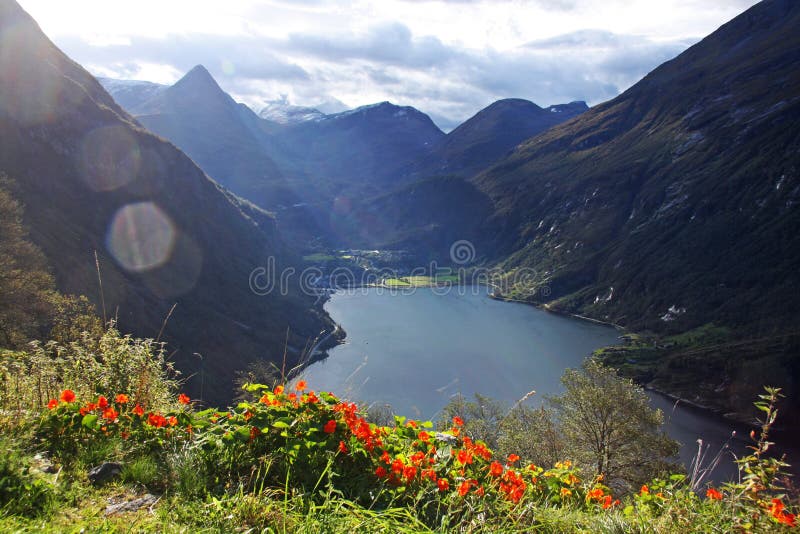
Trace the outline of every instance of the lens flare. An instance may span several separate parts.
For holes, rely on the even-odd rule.
[[[81,176],[85,183],[95,191],[108,191],[116,189],[130,183],[138,176],[141,165],[141,154],[139,146],[134,136],[124,127],[120,125],[99,127],[88,133],[84,138],[81,144],[79,166]]]
[[[116,212],[107,233],[107,249],[121,266],[130,272],[142,272],[154,269],[164,264],[170,259],[177,236],[177,230],[168,216],[153,202],[141,202],[126,205]]]

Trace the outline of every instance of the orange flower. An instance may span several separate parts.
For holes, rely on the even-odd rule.
[[[438,478],[437,483],[438,491],[443,492],[448,490],[449,488],[449,482],[447,479],[443,478]]]
[[[276,385],[274,389],[274,394],[279,395],[281,395],[284,391],[284,386],[282,385]]]
[[[342,454],[346,454],[348,451],[347,447],[344,441],[340,440],[338,448],[339,450]]]
[[[464,422],[462,418],[458,416],[454,416],[453,419],[453,423],[454,425],[459,427],[464,425]]]
[[[144,411],[141,405],[138,404],[133,408],[132,413],[135,415],[140,416],[140,417],[144,415]]]
[[[507,463],[510,464],[508,465],[516,463],[520,458],[521,457],[515,454],[510,454],[507,459]]]
[[[76,397],[74,391],[68,389],[64,390],[63,390],[60,396],[60,400],[67,403],[70,403],[74,401]]]
[[[776,498],[773,498],[769,509],[770,513],[778,522],[786,525],[792,527],[796,526],[796,519],[795,515],[784,511],[784,506],[781,500]]]
[[[114,421],[118,416],[119,415],[117,411],[112,407],[106,407],[108,408],[104,409],[102,414],[103,418]]]
[[[495,461],[490,465],[490,474],[495,477],[500,476],[503,472],[503,466],[499,462]]]
[[[115,398],[115,402],[119,404],[125,404],[129,402],[129,398],[128,395],[124,394],[118,394]]]
[[[647,485],[642,485],[640,489],[640,495],[650,494],[649,489]]]
[[[458,489],[458,491],[459,495],[463,497],[464,496],[468,493],[471,486],[471,481],[469,480],[464,480],[460,485]]]
[[[418,436],[420,440],[426,443],[429,441],[429,435],[426,431],[422,430],[424,431],[420,431]]]
[[[261,434],[261,430],[254,426],[250,428],[250,438],[249,436],[250,441],[253,441],[257,436]]]
[[[188,396],[182,393],[178,395],[178,402],[183,405],[186,405],[190,404],[191,400]]]
[[[612,499],[611,495],[604,495],[602,505],[603,509],[607,509],[611,507],[612,505]]]
[[[170,416],[167,420],[168,424],[173,427],[177,425],[178,423],[178,421],[176,417],[174,416]]]
[[[471,464],[473,461],[473,456],[471,452],[464,450],[459,450],[457,454],[457,461],[463,465]]]
[[[47,408],[51,410],[57,407],[58,405],[58,400],[54,399],[52,399],[48,402],[47,407]]]
[[[332,419],[327,422],[323,428],[324,432],[328,434],[330,434],[336,431],[337,425],[336,421]]]
[[[560,493],[562,497],[570,496],[572,493],[570,489],[566,488],[561,488]]]
[[[603,497],[604,495],[604,491],[600,488],[597,488],[590,490],[587,495],[587,497],[591,500],[595,500],[600,501]]]
[[[103,395],[99,396],[97,402],[97,406],[101,409],[106,409],[109,405],[108,400]]]
[[[303,391],[306,389],[307,385],[305,380],[299,380],[295,387],[296,391]]]

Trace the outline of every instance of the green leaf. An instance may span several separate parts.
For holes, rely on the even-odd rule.
[[[88,414],[83,417],[81,425],[92,430],[96,430],[98,426],[98,416],[94,414]]]

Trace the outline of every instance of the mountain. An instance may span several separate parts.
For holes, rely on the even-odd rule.
[[[323,118],[326,115],[316,108],[292,105],[284,99],[269,102],[259,111],[258,116],[266,120],[281,124],[294,124]]]
[[[120,80],[108,78],[98,77],[97,80],[103,87],[114,99],[117,103],[130,113],[146,102],[152,99],[165,90],[168,86],[145,81],[133,80]]]
[[[319,119],[288,126],[281,134],[284,145],[294,151],[296,161],[301,163],[306,174],[324,182],[314,186],[326,189],[328,198],[340,196],[361,196],[378,193],[402,185],[398,180],[400,170],[428,153],[444,134],[427,115],[412,107],[401,107],[386,101],[323,117]]]
[[[288,359],[296,361],[298,348],[332,324],[313,298],[303,293],[296,280],[290,280],[285,290],[269,292],[251,288],[251,277],[275,260],[275,269],[265,274],[272,277],[298,260],[286,249],[269,214],[236,197],[210,179],[182,151],[140,127],[85,70],[67,57],[46,38],[33,19],[12,0],[0,0],[0,168],[16,182],[16,194],[25,207],[25,224],[54,269],[57,285],[65,292],[88,295],[108,317],[117,317],[121,330],[155,338],[168,316],[162,339],[166,340],[193,393],[212,401],[229,400],[234,371],[260,359],[281,361],[288,341]],[[95,250],[99,258],[103,292],[101,300],[94,263]],[[174,98],[168,89],[158,97]]]
[[[575,102],[542,108],[529,101],[521,99],[506,99],[497,101],[480,111],[448,134],[434,147],[430,155],[414,163],[412,172],[414,176],[422,178],[435,175],[459,175],[468,177],[486,169],[504,156],[520,143],[587,110],[588,106],[583,102]]]
[[[206,69],[198,64],[176,83],[129,110],[142,125],[172,142],[189,156],[213,178],[236,194],[266,209],[273,209],[279,205],[290,205],[300,201],[293,187],[273,158],[276,151],[270,149],[271,141],[266,129],[270,127],[246,106],[236,102],[224,92]]]

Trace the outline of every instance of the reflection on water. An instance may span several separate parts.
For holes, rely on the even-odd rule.
[[[540,403],[545,395],[561,393],[560,378],[565,368],[578,366],[594,349],[618,342],[619,333],[612,328],[548,313],[529,306],[491,300],[483,288],[478,291],[452,291],[444,296],[426,288],[402,295],[374,289],[335,294],[325,308],[347,333],[347,343],[330,350],[330,357],[309,367],[304,376],[314,389],[331,391],[358,402],[391,405],[398,414],[433,420],[453,395],[479,393],[513,403],[535,389],[531,404]],[[688,466],[697,450],[697,439],[702,438],[713,455],[727,442],[738,456],[742,454],[749,429],[735,427],[725,420],[675,403],[660,395],[650,393],[653,404],[665,412],[669,434],[682,443],[681,460]],[[736,471],[729,452],[714,474],[716,480],[733,476]],[[732,430],[737,430],[737,437],[730,439]]]

